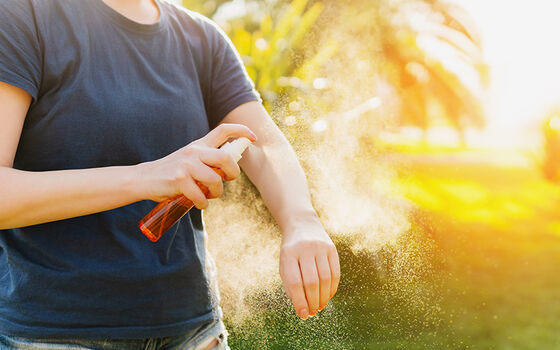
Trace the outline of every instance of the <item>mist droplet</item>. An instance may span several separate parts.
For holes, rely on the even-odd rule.
[[[287,126],[292,126],[296,124],[296,120],[297,121],[295,116],[287,116],[284,121]]]
[[[289,103],[289,110],[295,112],[300,111],[301,107],[300,103],[296,101],[293,101]]]
[[[264,39],[264,38],[260,38],[255,41],[255,47],[260,50],[264,51],[264,50],[268,49],[269,46],[267,40]]]
[[[313,83],[313,87],[318,90],[322,90],[328,87],[328,80],[325,78],[316,78]]]
[[[316,132],[322,132],[326,130],[328,126],[327,122],[324,120],[318,120],[314,122],[312,126],[312,130]]]

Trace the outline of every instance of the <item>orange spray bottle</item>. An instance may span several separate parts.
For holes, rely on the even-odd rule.
[[[163,234],[181,218],[194,206],[194,203],[183,195],[179,195],[161,202],[144,217],[139,223],[139,227],[143,234],[147,236],[152,242],[156,242]],[[241,159],[241,155],[251,143],[249,139],[242,137],[233,141],[225,143],[220,149],[224,150],[230,154],[237,163]],[[197,184],[206,197],[209,193],[208,188],[197,180]],[[225,175],[221,169],[211,167],[223,179]]]

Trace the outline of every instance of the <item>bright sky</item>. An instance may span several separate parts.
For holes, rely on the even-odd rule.
[[[508,1],[486,0],[452,0],[470,12],[482,35],[484,54],[491,68],[492,81],[488,101],[488,121],[490,130],[517,131],[535,126],[552,105],[560,105],[560,2],[556,0],[512,0]]]

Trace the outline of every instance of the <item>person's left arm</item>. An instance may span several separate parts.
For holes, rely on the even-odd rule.
[[[298,316],[305,319],[323,309],[336,292],[340,278],[340,269],[337,251],[332,241],[325,231],[311,203],[307,181],[303,171],[292,148],[282,133],[268,115],[261,103],[253,101],[241,105],[229,113],[221,122],[247,125],[259,138],[244,154],[239,164],[260,193],[265,203],[282,231],[282,244],[280,256],[280,273],[287,295],[291,299]]]

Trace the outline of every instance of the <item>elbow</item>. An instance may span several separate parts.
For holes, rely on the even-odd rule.
[[[4,218],[0,217],[0,230],[5,230],[15,228],[10,226],[13,226],[9,224]]]
[[[24,225],[18,224],[14,217],[7,217],[3,215],[1,216],[0,217],[0,230],[4,230],[13,229],[25,226],[27,225]]]
[[[0,210],[0,230],[12,229],[18,227],[15,222],[18,213],[16,209],[17,205],[14,200],[14,196],[22,195],[19,191],[15,190],[14,181],[12,174],[13,169],[2,165],[0,165],[0,189]]]
[[[3,202],[0,206],[0,230],[4,230],[17,228],[27,226],[25,223],[28,220],[23,217],[27,217],[29,214],[28,212],[26,216],[25,210],[19,210],[12,205],[6,205]],[[4,198],[1,191],[0,192],[0,198]],[[7,201],[8,203],[11,201]]]
[[[0,230],[12,229],[17,227],[13,221],[13,217],[7,208],[0,206]]]
[[[12,229],[18,227],[17,222],[18,213],[14,210],[14,206],[11,200],[9,200],[10,197],[0,187],[0,198],[4,199],[0,205],[0,230]]]
[[[9,218],[10,214],[9,208],[5,207],[4,205],[0,205],[0,230],[3,230],[12,228],[9,222]],[[4,198],[3,202],[6,202],[5,197],[6,199],[6,197],[5,193],[1,193],[4,191],[0,191],[0,198]]]

